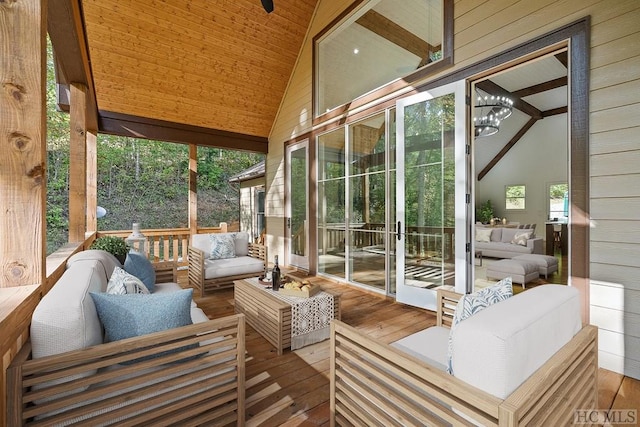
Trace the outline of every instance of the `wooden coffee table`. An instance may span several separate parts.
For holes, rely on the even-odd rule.
[[[291,347],[291,305],[265,290],[250,283],[246,280],[239,280],[234,282],[235,312],[244,314],[247,323],[276,348],[278,355],[282,354],[284,349]],[[333,294],[334,308],[334,318],[340,319],[340,295],[325,289],[325,292]]]

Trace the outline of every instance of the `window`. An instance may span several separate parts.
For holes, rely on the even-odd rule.
[[[408,76],[435,63],[449,64],[452,56],[452,47],[449,42],[453,37],[452,0],[417,0],[409,2],[398,2],[394,0],[362,1],[346,18],[334,23],[324,32],[318,35],[314,43],[315,68],[314,117],[321,115],[402,77],[409,83]],[[450,34],[445,35],[445,27]]]
[[[256,226],[254,230],[254,238],[256,241],[261,238],[262,232],[266,230],[265,217],[265,191],[264,187],[260,187],[255,190],[256,209],[255,213],[256,217]]]
[[[568,183],[557,183],[549,185],[549,190],[548,219],[559,219],[568,217]]]
[[[506,202],[504,207],[508,210],[525,210],[525,185],[512,185],[510,186],[506,186],[505,197]]]

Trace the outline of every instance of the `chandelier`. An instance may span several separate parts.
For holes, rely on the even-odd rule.
[[[477,96],[477,102],[475,106],[474,125],[475,137],[483,137],[492,135],[498,132],[501,121],[505,119],[511,115],[513,108],[513,101],[505,96]]]

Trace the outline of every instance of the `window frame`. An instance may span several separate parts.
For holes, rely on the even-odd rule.
[[[557,182],[551,182],[547,184],[546,188],[547,216],[549,220],[553,220],[555,218],[559,219],[557,220],[563,219],[563,220],[568,218],[568,214],[566,217],[563,210],[560,215],[554,216],[551,215],[551,188],[554,186],[562,185],[566,186],[566,192],[569,192],[569,185],[567,181],[559,181]],[[557,210],[553,212],[558,212]]]
[[[526,211],[526,184],[512,184],[510,185],[505,185],[505,189],[504,193],[505,199],[505,210],[509,212],[521,212]],[[507,193],[509,189],[515,187],[523,187],[523,197],[509,197]],[[509,207],[508,200],[522,200],[522,208]]]
[[[352,4],[322,30],[312,38],[312,124],[316,125],[340,116],[359,107],[369,104],[401,89],[409,86],[413,86],[418,82],[447,68],[453,66],[454,10],[454,0],[443,0],[443,19],[442,26],[443,36],[441,46],[442,56],[440,60],[427,64],[406,76],[402,76],[375,89],[365,93],[350,101],[336,107],[327,112],[318,112],[318,87],[319,83],[318,68],[318,44],[331,32],[339,27],[369,1],[359,0]]]

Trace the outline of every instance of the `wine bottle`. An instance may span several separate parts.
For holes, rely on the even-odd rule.
[[[274,291],[278,291],[280,287],[281,279],[281,273],[278,262],[278,255],[275,255],[274,263],[274,267],[272,271],[272,288]]]

